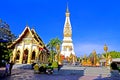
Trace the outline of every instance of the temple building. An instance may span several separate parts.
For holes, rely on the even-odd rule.
[[[37,34],[34,29],[30,29],[29,26],[26,26],[25,28],[18,38],[10,45],[8,47],[12,49],[13,51],[11,59],[13,61],[17,64],[30,64],[36,61],[42,63],[47,63],[48,61],[49,52],[47,48],[46,49],[45,45],[42,40]]]
[[[63,34],[64,36],[62,45],[61,54],[64,55],[65,59],[67,57],[70,57],[71,54],[75,56],[74,47],[72,41],[72,29],[70,21],[70,15],[69,10],[67,5],[66,16],[66,20],[65,21]]]

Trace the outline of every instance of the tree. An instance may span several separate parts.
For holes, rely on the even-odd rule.
[[[4,23],[1,19],[0,22],[0,39],[6,41],[7,42],[11,42],[16,39],[16,37],[10,30],[10,29],[9,25],[5,22]]]
[[[9,26],[5,21],[4,23],[1,19],[0,22],[0,66],[2,62],[2,60],[4,60],[8,61],[10,58],[12,51],[11,50],[7,48],[7,45],[13,41],[16,37],[15,37],[13,33],[12,35],[12,31],[11,33]]]
[[[52,62],[54,61],[55,54],[58,53],[56,51],[56,47],[57,45],[61,45],[62,42],[58,39],[60,38],[54,38],[52,39],[51,39],[47,45],[47,49],[48,48],[50,52],[50,56],[49,61]]]
[[[115,51],[111,51],[106,53],[108,54],[106,55],[110,55],[112,59],[113,58],[120,58],[120,52]],[[105,53],[103,53],[104,57],[106,57]]]

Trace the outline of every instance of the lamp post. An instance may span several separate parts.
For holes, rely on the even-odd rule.
[[[107,65],[107,60],[108,62],[107,58],[108,58],[107,54],[108,48],[106,44],[104,45],[104,49],[106,56],[106,67]]]

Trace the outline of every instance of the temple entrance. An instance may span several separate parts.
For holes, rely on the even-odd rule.
[[[34,50],[32,53],[32,60],[35,60],[35,56],[36,52]]]
[[[20,55],[20,51],[18,50],[16,55],[15,62],[18,63],[19,61]]]
[[[39,56],[41,64],[42,63],[47,63],[47,54],[45,52],[41,52]]]
[[[43,63],[43,53],[40,53],[39,58],[40,58],[40,62]]]
[[[23,59],[23,64],[27,64],[28,54],[28,50],[26,50],[28,49],[24,50]]]

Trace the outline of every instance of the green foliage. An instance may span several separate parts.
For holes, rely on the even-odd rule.
[[[43,66],[45,69],[47,67],[46,64],[41,64],[40,67]]]
[[[56,51],[56,47],[57,45],[61,45],[62,42],[58,39],[60,38],[54,38],[52,39],[51,39],[47,45],[47,48],[51,51],[52,50]]]
[[[49,62],[53,62],[54,61],[54,57],[57,52],[56,51],[56,47],[57,45],[61,45],[62,42],[58,39],[60,38],[55,38],[51,39],[47,45],[47,47],[49,50],[50,51]]]
[[[10,30],[9,26],[5,21],[4,23],[1,19],[0,21],[0,66],[2,64],[2,60],[9,61],[11,54],[12,56],[12,51],[11,50],[7,48],[8,44],[10,44],[14,39],[15,41],[16,36],[13,34],[12,33]]]
[[[2,60],[9,61],[10,57],[12,53],[12,51],[11,50],[7,48],[7,43],[4,43],[0,42],[0,66],[5,66],[3,62],[2,64]]]
[[[5,22],[1,20],[0,21],[0,39],[7,40],[5,41],[12,42],[14,39],[15,41],[16,36],[10,31],[10,29],[9,25]]]
[[[51,66],[47,66],[47,69],[53,69],[53,67]]]
[[[52,64],[53,69],[54,68],[58,68],[58,62],[54,61]]]
[[[9,60],[10,56],[11,56],[12,52],[11,50],[7,48],[7,43],[0,43],[0,59],[3,60]]]
[[[109,51],[111,52],[107,52],[107,54],[108,55],[109,55],[113,58],[120,58],[120,52],[114,51]],[[105,53],[104,53],[103,54],[105,57],[107,55]]]

